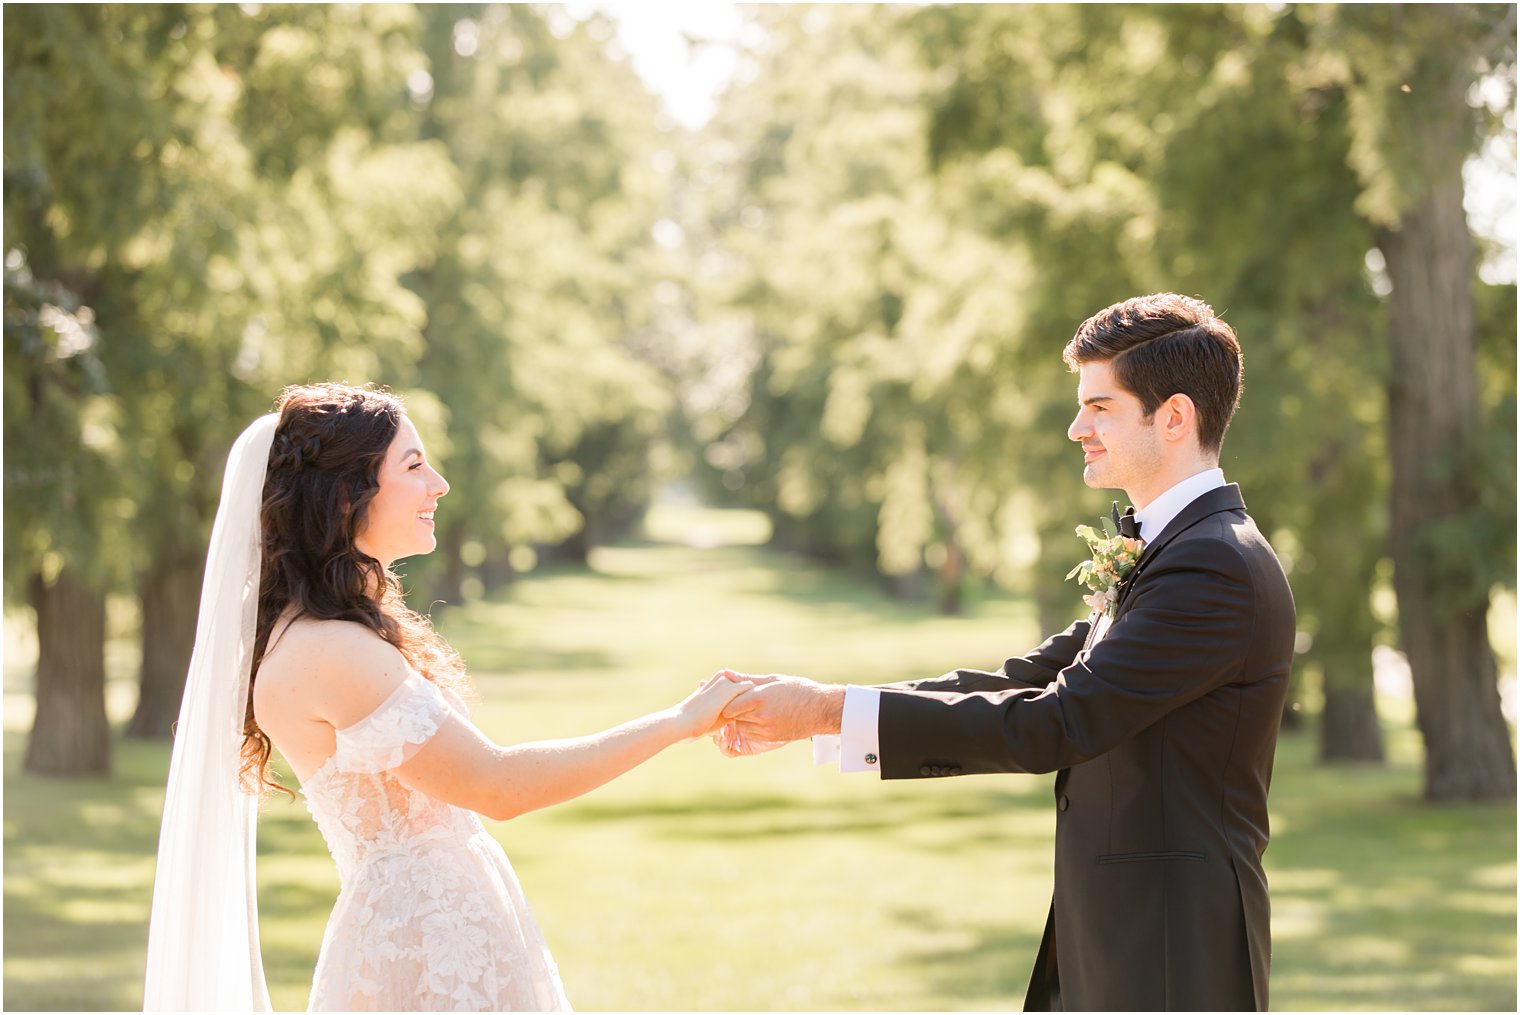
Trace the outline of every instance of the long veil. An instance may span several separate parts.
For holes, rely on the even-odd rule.
[[[144,999],[144,1011],[270,1010],[259,944],[255,874],[257,798],[240,789],[241,748],[260,581],[260,510],[268,459],[278,417],[271,413],[252,422],[230,451],[208,553],[194,647],[175,735],[164,809],[150,923]]]

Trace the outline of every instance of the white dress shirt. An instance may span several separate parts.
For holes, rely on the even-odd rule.
[[[847,685],[840,735],[815,735],[813,742],[815,764],[827,764],[837,760],[841,772],[879,771],[879,718],[880,690],[875,687]],[[1144,508],[1136,511],[1135,518],[1142,540],[1150,541],[1160,535],[1182,510],[1203,494],[1226,485],[1222,469],[1214,468],[1193,475],[1172,486]]]

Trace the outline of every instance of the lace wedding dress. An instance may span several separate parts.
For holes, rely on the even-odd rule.
[[[437,732],[452,710],[467,714],[463,704],[414,672],[369,717],[337,733],[336,751],[301,787],[308,806],[338,866],[341,890],[325,933],[313,981],[309,1010],[547,1011],[570,1010],[557,969],[503,850],[487,833],[476,814],[408,789],[390,774]]]

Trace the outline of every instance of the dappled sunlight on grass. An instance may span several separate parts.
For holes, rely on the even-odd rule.
[[[1309,738],[1285,739],[1279,751],[1279,778],[1273,793],[1274,838],[1265,860],[1274,899],[1273,1007],[1356,1010],[1438,1009],[1513,1010],[1515,1000],[1515,810],[1513,806],[1425,805],[1418,801],[1419,773],[1408,751],[1394,751],[1389,767],[1312,768]]]
[[[487,827],[506,847],[560,964],[572,1002],[584,1010],[988,1010],[1018,1007],[1050,901],[1053,818],[1050,775],[888,782],[815,768],[806,744],[731,762],[703,742],[678,746],[602,789],[559,807]],[[695,546],[651,540],[593,553],[590,567],[546,567],[494,599],[443,611],[438,622],[470,664],[478,693],[475,721],[500,743],[578,735],[672,704],[717,667],[783,671],[840,681],[875,682],[936,674],[957,665],[991,667],[1037,640],[1029,604],[991,596],[967,619],[891,601],[878,585],[749,545]],[[1273,1007],[1281,1009],[1513,1009],[1515,998],[1515,809],[1420,804],[1417,735],[1391,725],[1388,767],[1316,767],[1312,732],[1283,737],[1272,795],[1273,839],[1265,859],[1274,903]],[[5,992],[11,1008],[138,1008],[167,745],[118,742],[112,778],[63,782],[22,777],[23,729],[6,709]],[[335,867],[302,802],[275,795],[265,804],[259,830],[261,929],[266,969],[277,1008],[304,1009],[317,949],[338,887]],[[650,535],[703,531],[753,536],[753,521],[689,510],[674,522],[657,514]]]

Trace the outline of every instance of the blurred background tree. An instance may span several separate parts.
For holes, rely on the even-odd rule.
[[[111,422],[115,410],[97,354],[93,314],[63,284],[35,278],[21,257],[8,257],[4,276],[5,436],[5,479],[8,503],[19,506],[4,512],[4,580],[7,600],[27,601],[35,612],[39,647],[35,687],[36,715],[24,767],[30,772],[52,775],[98,774],[110,770],[110,738],[105,699],[105,590],[121,560],[113,548],[123,532],[113,487],[117,454]]]
[[[1456,8],[1429,26],[1385,8],[1358,39],[1321,9],[1247,7],[1058,6],[853,11],[778,10],[751,84],[732,98],[732,159],[744,189],[719,199],[719,214],[737,215],[729,234],[760,230],[733,304],[752,308],[757,361],[747,410],[717,445],[723,470],[754,458],[741,499],[768,507],[783,539],[799,524],[813,553],[858,558],[874,528],[881,571],[892,573],[897,534],[910,554],[955,528],[934,502],[977,503],[944,472],[975,460],[996,505],[1019,505],[1019,524],[1039,535],[1038,574],[1054,574],[1071,556],[1070,519],[1101,510],[1101,500],[1069,483],[1043,484],[1032,477],[1062,474],[1070,453],[1059,440],[1021,441],[1026,433],[1060,434],[1072,408],[1056,352],[1075,321],[1126,295],[1165,288],[1206,295],[1245,336],[1247,392],[1223,462],[1291,567],[1300,607],[1302,666],[1321,697],[1321,757],[1374,762],[1383,756],[1373,696],[1372,647],[1392,634],[1372,603],[1386,577],[1390,516],[1460,503],[1449,522],[1394,547],[1445,537],[1449,573],[1421,572],[1398,588],[1399,614],[1421,617],[1410,641],[1457,596],[1468,596],[1468,637],[1447,636],[1475,654],[1411,662],[1430,692],[1419,695],[1431,798],[1513,798],[1514,768],[1485,630],[1491,589],[1513,586],[1513,458],[1502,362],[1485,409],[1468,353],[1461,387],[1439,347],[1417,341],[1420,356],[1443,356],[1441,370],[1399,357],[1389,321],[1411,321],[1378,265],[1389,236],[1369,213],[1367,133],[1408,126],[1399,107],[1367,102],[1353,60],[1405,32],[1410,51],[1392,74],[1408,76],[1419,57],[1445,73],[1452,140],[1413,144],[1411,152],[1447,151],[1448,213],[1471,244],[1461,206],[1460,169],[1497,125],[1480,126],[1468,95],[1480,81],[1494,81],[1513,107],[1510,8]],[[901,308],[915,297],[896,238],[939,217],[952,232],[991,240],[999,260],[950,269],[1002,297],[995,354],[964,346],[952,321],[974,304],[944,279],[923,286],[949,311],[928,322],[929,346],[955,367],[948,402],[890,398],[890,387],[862,381],[847,352],[873,346],[923,393],[936,373],[917,359]],[[1405,401],[1383,404],[1382,386],[1415,375],[1457,395],[1487,457],[1473,460]],[[973,405],[985,459],[924,435],[953,425],[956,406]],[[1390,447],[1407,447],[1418,472],[1443,490],[1390,489]],[[920,129],[840,141],[894,111]],[[1454,263],[1446,291],[1453,299],[1478,284],[1471,255]],[[859,401],[839,454],[829,442],[853,386]],[[874,199],[884,226],[863,243],[850,240]],[[1069,621],[1069,605],[1042,600],[1047,633]],[[1476,344],[1470,300],[1453,323]],[[946,265],[945,252],[915,237],[911,249]],[[904,207],[927,176],[936,181],[926,201]],[[1513,322],[1494,322],[1493,343],[1504,346]],[[972,573],[992,575],[1016,553]],[[881,169],[915,156],[896,177]]]
[[[463,478],[440,517],[440,554],[419,564],[433,596],[453,602],[488,591],[519,569],[532,568],[538,543],[583,561],[592,543],[623,536],[640,516],[659,475],[654,455],[670,401],[664,378],[635,355],[634,337],[644,324],[656,275],[652,231],[663,212],[664,191],[653,161],[655,103],[628,67],[602,57],[612,23],[598,17],[555,34],[540,11],[526,6],[440,5],[420,9],[425,70],[412,81],[418,136],[442,146],[465,196],[438,228],[434,256],[405,279],[426,307],[425,345],[417,381],[444,401],[447,432],[443,471]]]
[[[1105,511],[1112,494],[1081,487],[1065,437],[1075,390],[1058,352],[1079,322],[1113,301],[1159,289],[1202,295],[1238,329],[1246,352],[1247,388],[1222,463],[1290,568],[1301,626],[1294,703],[1317,714],[1322,759],[1375,761],[1383,755],[1373,684],[1373,647],[1398,643],[1413,667],[1430,798],[1513,799],[1515,768],[1487,626],[1493,593],[1515,587],[1515,389],[1513,236],[1504,271],[1484,275],[1463,206],[1465,165],[1496,139],[1514,149],[1513,6],[761,6],[746,12],[740,71],[706,127],[677,130],[632,70],[609,15],[546,5],[10,6],[5,9],[6,601],[37,616],[37,770],[100,770],[110,750],[102,700],[106,605],[127,602],[141,648],[141,696],[130,734],[163,738],[177,711],[220,464],[235,434],[287,384],[327,378],[385,383],[405,395],[454,489],[439,516],[440,552],[405,565],[418,605],[484,596],[546,557],[585,561],[592,546],[627,537],[656,493],[671,480],[770,516],[776,545],[874,575],[900,595],[965,612],[993,585],[1032,597],[1046,634],[1074,619],[1080,598],[1057,580],[1080,551],[1072,526]]]
[[[1485,135],[1483,108],[1472,100],[1481,84],[1497,86],[1505,109],[1514,106],[1515,9],[1513,5],[1326,8],[1311,11],[1310,57],[1305,71],[1346,90],[1353,143],[1347,157],[1361,183],[1355,210],[1373,228],[1388,277],[1387,338],[1391,354],[1387,415],[1392,468],[1391,543],[1402,647],[1409,657],[1426,754],[1425,794],[1432,799],[1515,799],[1516,773],[1512,740],[1499,708],[1495,661],[1486,626],[1493,586],[1514,579],[1514,422],[1479,389],[1474,245],[1464,206],[1463,166]],[[1507,445],[1498,427],[1509,424]]]

